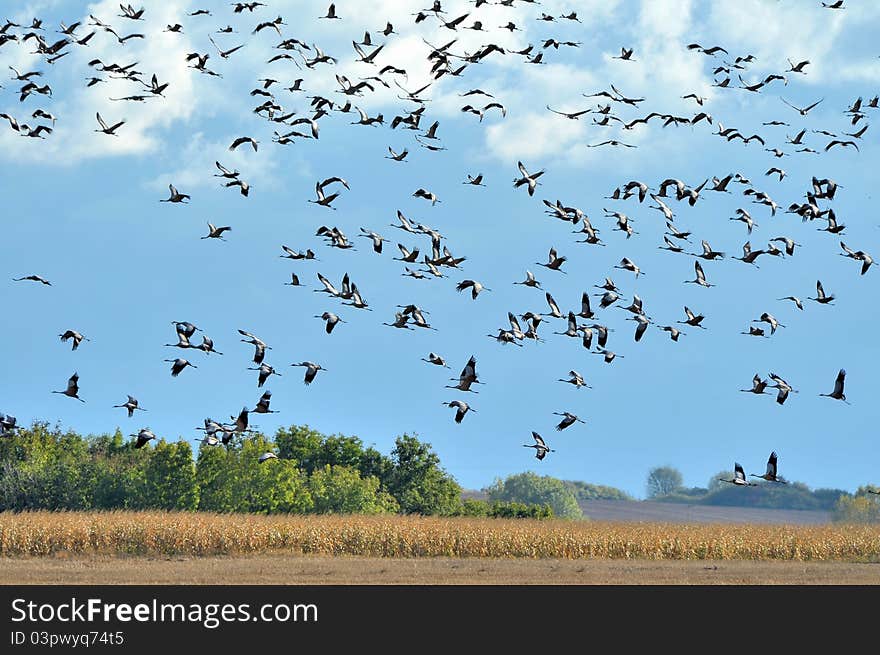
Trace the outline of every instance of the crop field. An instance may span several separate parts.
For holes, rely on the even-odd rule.
[[[389,516],[318,516],[222,514],[174,512],[117,512],[95,513],[60,512],[0,513],[0,558],[117,556],[186,557],[285,555],[364,557],[369,558],[463,558],[580,560],[584,559],[673,561],[726,560],[880,563],[880,526],[834,524],[810,526],[626,523],[550,520],[517,520]]]

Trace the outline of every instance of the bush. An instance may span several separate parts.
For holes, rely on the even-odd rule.
[[[574,493],[578,502],[593,500],[632,500],[632,497],[627,493],[619,489],[609,486],[592,484],[580,481],[569,481],[565,480],[564,484],[570,487]]]
[[[548,504],[536,505],[516,502],[496,501],[491,502],[483,500],[469,499],[463,501],[460,508],[454,515],[459,516],[495,518],[532,518],[539,519],[550,518],[554,516],[552,508]]]
[[[583,514],[570,487],[560,480],[549,476],[539,476],[532,471],[507,477],[504,481],[498,480],[486,489],[490,501],[500,501],[518,503],[529,505],[546,505],[550,507],[553,514],[558,517],[571,519],[582,518]]]
[[[877,496],[869,497],[866,495],[857,495],[855,496],[841,496],[835,506],[833,513],[834,520],[838,522],[853,523],[875,523],[880,522],[880,501]]]
[[[489,516],[495,518],[534,518],[538,519],[551,518],[554,516],[553,510],[549,504],[529,504],[514,502],[507,502],[495,501],[491,504]]]

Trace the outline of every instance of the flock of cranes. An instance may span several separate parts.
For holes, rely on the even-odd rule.
[[[268,143],[283,146],[319,138],[327,118],[343,113],[358,117],[348,124],[413,133],[413,144],[403,148],[387,147],[390,166],[406,163],[412,151],[421,148],[431,153],[445,150],[441,122],[433,119],[427,127],[430,89],[438,80],[465,76],[469,69],[488,57],[521,57],[524,64],[546,65],[545,57],[562,47],[579,48],[581,42],[548,38],[539,50],[530,44],[517,51],[490,42],[471,53],[457,46],[459,30],[492,33],[492,26],[475,19],[481,6],[491,4],[512,8],[538,3],[531,0],[476,0],[472,9],[453,17],[439,0],[415,14],[415,24],[430,22],[453,35],[449,42],[436,47],[425,40],[425,55],[431,66],[431,79],[412,92],[401,83],[401,78],[411,85],[404,63],[388,61],[386,47],[398,33],[389,21],[382,30],[366,32],[361,40],[352,40],[353,61],[379,73],[359,79],[333,72],[343,101],[318,95],[308,96],[310,110],[306,114],[288,110],[282,103],[279,87],[294,97],[305,92],[304,78],[295,78],[290,86],[270,75],[257,79],[250,95],[261,99],[253,114],[272,125],[271,139],[242,135],[230,142],[227,151],[248,150],[258,157]],[[678,282],[714,289],[712,263],[730,258],[759,269],[758,260],[793,257],[800,244],[791,236],[773,236],[764,247],[752,247],[753,230],[760,227],[751,214],[763,207],[771,219],[779,212],[799,216],[803,225],[825,221],[822,231],[836,236],[844,231],[831,206],[840,185],[832,179],[813,177],[803,194],[804,201],[781,204],[744,173],[726,171],[693,184],[672,177],[654,182],[636,179],[624,180],[603,198],[617,204],[603,209],[605,218],[614,220],[613,230],[626,234],[614,247],[626,248],[630,238],[638,235],[626,204],[662,214],[667,230],[659,247],[674,256],[693,257],[694,278]],[[707,112],[707,99],[692,91],[681,98],[698,106],[694,115],[678,115],[653,111],[632,117],[649,98],[626,95],[613,83],[609,88],[581,93],[582,97],[601,104],[568,110],[544,104],[549,120],[590,121],[601,130],[618,130],[618,134],[585,146],[629,149],[649,145],[625,143],[624,135],[649,124],[660,124],[664,128],[683,125],[706,130],[722,144],[740,140],[744,148],[758,142],[773,160],[850,148],[856,153],[868,127],[868,115],[880,105],[880,98],[856,99],[843,113],[853,132],[810,129],[809,134],[821,134],[829,140],[818,151],[807,145],[807,126],[781,140],[773,130],[792,124],[782,120],[765,122],[763,135],[726,126]],[[652,326],[668,334],[673,343],[688,333],[676,325],[707,331],[707,316],[683,304],[684,320],[661,321],[646,313],[642,298],[633,292],[630,304],[610,276],[594,286],[599,293],[582,292],[580,308],[568,309],[561,306],[529,269],[522,280],[506,283],[543,291],[549,313],[507,311],[507,324],[487,336],[503,346],[545,342],[539,331],[579,341],[583,352],[600,355],[607,365],[626,356],[607,348],[613,330],[601,316],[612,317],[614,307],[629,313],[625,320],[634,322],[633,342],[641,342]],[[245,55],[237,54],[247,43],[222,48],[212,35],[245,32],[245,15],[257,13],[261,18],[251,31],[252,36],[265,31],[280,38],[279,53],[266,63],[289,62],[296,67],[275,75],[279,78],[305,70],[316,75],[336,67],[341,59],[326,54],[319,45],[286,36],[288,24],[281,16],[266,21],[271,2],[232,3],[231,8],[198,9],[189,13],[186,22],[169,25],[162,32],[181,34],[207,31],[205,21],[215,13],[233,17],[239,30],[227,24],[207,36],[213,50],[189,53],[180,65],[222,84],[222,71],[207,66],[215,55],[224,60]],[[151,38],[150,33],[124,33],[123,24],[144,20],[145,9],[122,4],[114,27],[102,17],[90,16],[88,22],[60,26],[63,37],[50,43],[48,28],[36,17],[30,25],[8,21],[0,29],[0,58],[4,49],[31,47],[36,58],[51,66],[75,48],[88,48],[97,34],[109,33],[118,41],[120,60],[124,59],[126,41]],[[431,244],[396,244],[401,256],[390,258],[404,264],[402,275],[420,280],[456,277],[454,288],[479,303],[481,294],[500,289],[500,281],[475,280],[459,273],[468,257],[454,255],[448,239],[439,230],[407,217],[398,209],[397,220],[388,226],[406,233],[407,238],[427,238]],[[688,250],[694,233],[677,224],[677,202],[693,208],[710,194],[725,194],[749,205],[736,207],[729,220],[743,223],[748,235],[740,257],[713,248],[707,237],[700,238],[700,249]],[[743,76],[755,60],[753,54],[732,58],[726,48],[692,43],[685,47],[697,57],[706,56],[713,66],[714,85],[720,94],[737,89],[753,94],[763,93],[782,82],[788,86],[788,75],[807,75],[810,61],[788,61],[789,68],[749,83]],[[111,78],[132,84],[133,94],[108,101],[161,103],[170,84],[136,69],[139,63],[108,63],[95,59],[88,63],[87,89]],[[603,239],[588,213],[575,205],[558,199],[541,199],[548,217],[571,224],[580,244],[610,248],[612,243]],[[232,435],[250,432],[248,413],[275,413],[269,408],[272,392],[266,389],[252,410],[246,406],[228,422],[204,419],[202,444],[215,446],[229,443]],[[348,272],[339,284],[318,272],[316,293],[323,293],[348,308],[373,311]],[[477,88],[458,95],[469,99],[460,112],[477,116],[479,122],[507,119],[509,108],[491,93]],[[314,196],[304,201],[334,213],[345,194],[358,192],[342,177],[336,175],[315,181]],[[382,87],[390,89],[392,83],[402,91],[403,110],[387,122],[382,112],[372,116],[355,102]],[[27,119],[44,123],[30,126],[9,113],[0,114],[17,134],[36,139],[51,139],[58,118],[44,108],[36,108]],[[512,188],[528,204],[551,174],[544,168],[516,161]],[[21,72],[10,66],[14,81],[19,82],[19,103],[52,100],[51,85],[34,81],[45,79],[43,69]],[[401,330],[439,330],[426,319],[431,313],[413,303],[397,305],[393,320],[381,324]],[[209,336],[202,333],[202,344],[191,341],[200,329],[188,321],[174,321],[176,341],[164,346],[222,356]],[[273,376],[283,375],[264,360],[271,346],[251,332],[239,328],[240,341],[254,346],[253,365],[259,389]],[[767,378],[755,373],[751,388],[740,390],[760,396],[775,388],[778,405],[800,390],[772,371]],[[95,138],[119,137],[128,123],[118,105],[111,105],[104,115],[96,112]],[[330,249],[358,250],[342,225],[322,225],[314,232]],[[217,160],[215,174],[223,188],[237,189],[242,196],[249,197],[251,186],[240,173]],[[765,310],[741,334],[769,338],[786,325]],[[476,358],[472,355],[450,389],[465,393],[478,393],[472,386],[481,384],[476,371]],[[532,262],[552,275],[567,275],[566,264],[572,257],[551,246],[546,261]],[[339,340],[336,330],[355,320],[328,310],[313,316],[323,322],[326,334]],[[363,225],[356,236],[367,240],[374,255],[384,257],[383,245],[395,241]],[[864,276],[875,262],[865,249],[853,250],[840,240],[841,255],[859,262],[859,274]],[[628,254],[623,253],[614,267],[636,280],[656,273],[645,270]],[[475,407],[459,398],[441,403],[455,411],[453,421],[460,425]],[[320,261],[313,249],[297,250],[281,244],[282,259]],[[172,378],[199,367],[184,357],[166,358]],[[169,182],[167,198],[158,199],[162,203],[190,205],[192,197]],[[305,368],[304,383],[310,386],[326,368],[309,360],[289,365]],[[780,97],[780,105],[790,108],[801,120],[825,101],[824,97],[802,107]],[[208,233],[199,238],[224,241],[234,227],[207,222]],[[817,394],[846,403],[844,388],[845,371],[841,368],[830,393]],[[538,432],[532,431],[534,455],[540,461],[553,452]],[[436,207],[444,201],[431,189],[419,186],[411,195]],[[78,373],[71,375],[64,390],[51,391],[81,401]],[[58,336],[75,351],[88,338],[70,328]],[[832,305],[837,298],[816,281],[816,296],[806,298],[820,305]],[[581,22],[575,11],[556,16],[543,13],[535,19],[549,25],[558,21]],[[570,411],[561,411],[556,431],[587,422]],[[331,3],[321,20],[338,21],[345,30],[344,7]],[[593,387],[573,368],[566,377],[557,379],[578,389]],[[484,188],[492,187],[483,174],[466,172],[461,184]],[[755,476],[769,482],[785,482],[776,475],[777,454],[772,452],[765,475]],[[129,418],[145,410],[131,394],[126,402],[112,407],[126,409]],[[780,182],[788,175],[783,168],[770,164],[761,177]],[[628,62],[643,61],[632,48],[624,46],[612,59]],[[18,426],[15,417],[0,415],[2,435],[11,435]],[[134,434],[139,449],[157,437],[147,427]],[[725,481],[735,485],[751,486],[741,466],[736,462],[734,478]],[[451,368],[443,356],[432,351],[422,361],[444,368]],[[52,283],[37,274],[11,278],[17,282]],[[791,302],[802,312],[805,306],[799,296],[790,295],[778,300]],[[523,30],[511,21],[494,29],[513,33]],[[307,286],[295,271],[286,285],[297,287]],[[555,320],[566,326],[560,331],[547,330],[543,325]],[[821,6],[836,11],[844,8],[842,0]],[[269,452],[260,457],[260,463],[277,457]]]

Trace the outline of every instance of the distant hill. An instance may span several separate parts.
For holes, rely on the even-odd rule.
[[[632,496],[625,492],[615,487],[594,484],[581,481],[561,480],[562,484],[566,486],[572,493],[577,501],[596,500],[633,500]],[[488,497],[486,491],[482,490],[462,490],[462,499],[486,500]]]
[[[689,504],[677,502],[597,500],[579,501],[579,505],[587,519],[602,521],[692,523],[743,523],[805,525],[831,523],[832,519],[831,511],[776,509],[696,504]]]
[[[802,482],[791,482],[787,484],[762,483],[746,488],[719,483],[710,489],[699,488],[679,489],[668,495],[654,497],[652,500],[665,503],[677,503],[750,508],[832,511],[840,496],[853,496],[849,492],[839,489],[811,489]]]
[[[577,514],[576,503],[585,518],[606,521],[624,521],[694,523],[718,522],[726,523],[787,524],[824,524],[832,521],[838,500],[852,497],[852,493],[839,489],[812,489],[802,482],[794,481],[782,484],[759,481],[748,487],[734,486],[718,480],[726,475],[721,472],[712,478],[707,488],[678,486],[670,494],[650,496],[648,500],[637,500],[622,490],[612,487],[571,480],[555,480],[568,493],[572,511],[566,515],[573,517]],[[519,483],[513,486],[514,497],[503,499],[534,503],[534,495],[527,490],[540,481],[554,480],[546,477],[533,479],[521,474],[507,479]],[[464,493],[465,497],[485,500],[488,494],[498,496],[493,486],[477,491],[471,490]]]
[[[694,504],[679,502],[665,502],[641,500],[584,500],[578,499],[578,503],[586,519],[601,521],[636,522],[701,523],[723,523],[795,525],[810,525],[830,523],[832,519],[831,511],[815,510],[773,509],[752,507]],[[487,496],[485,492],[478,490],[464,490],[461,496],[466,499],[486,500]]]

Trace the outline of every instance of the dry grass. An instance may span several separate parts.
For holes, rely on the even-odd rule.
[[[388,585],[531,584],[550,585],[804,585],[880,585],[880,565],[839,562],[749,561],[694,561],[515,559],[464,558],[376,558],[270,554],[265,555],[189,557],[102,556],[68,555],[40,558],[7,558],[0,560],[0,584],[71,584],[248,585],[276,584],[293,585]]]
[[[60,512],[0,513],[0,556],[115,555],[178,556],[253,555],[274,553],[392,558],[444,557],[459,558],[508,558],[695,560],[763,560],[863,562],[880,562],[880,526],[846,525],[812,526],[757,526],[648,524],[577,521],[546,521],[419,517],[217,515],[204,513],[122,512],[94,513]]]

